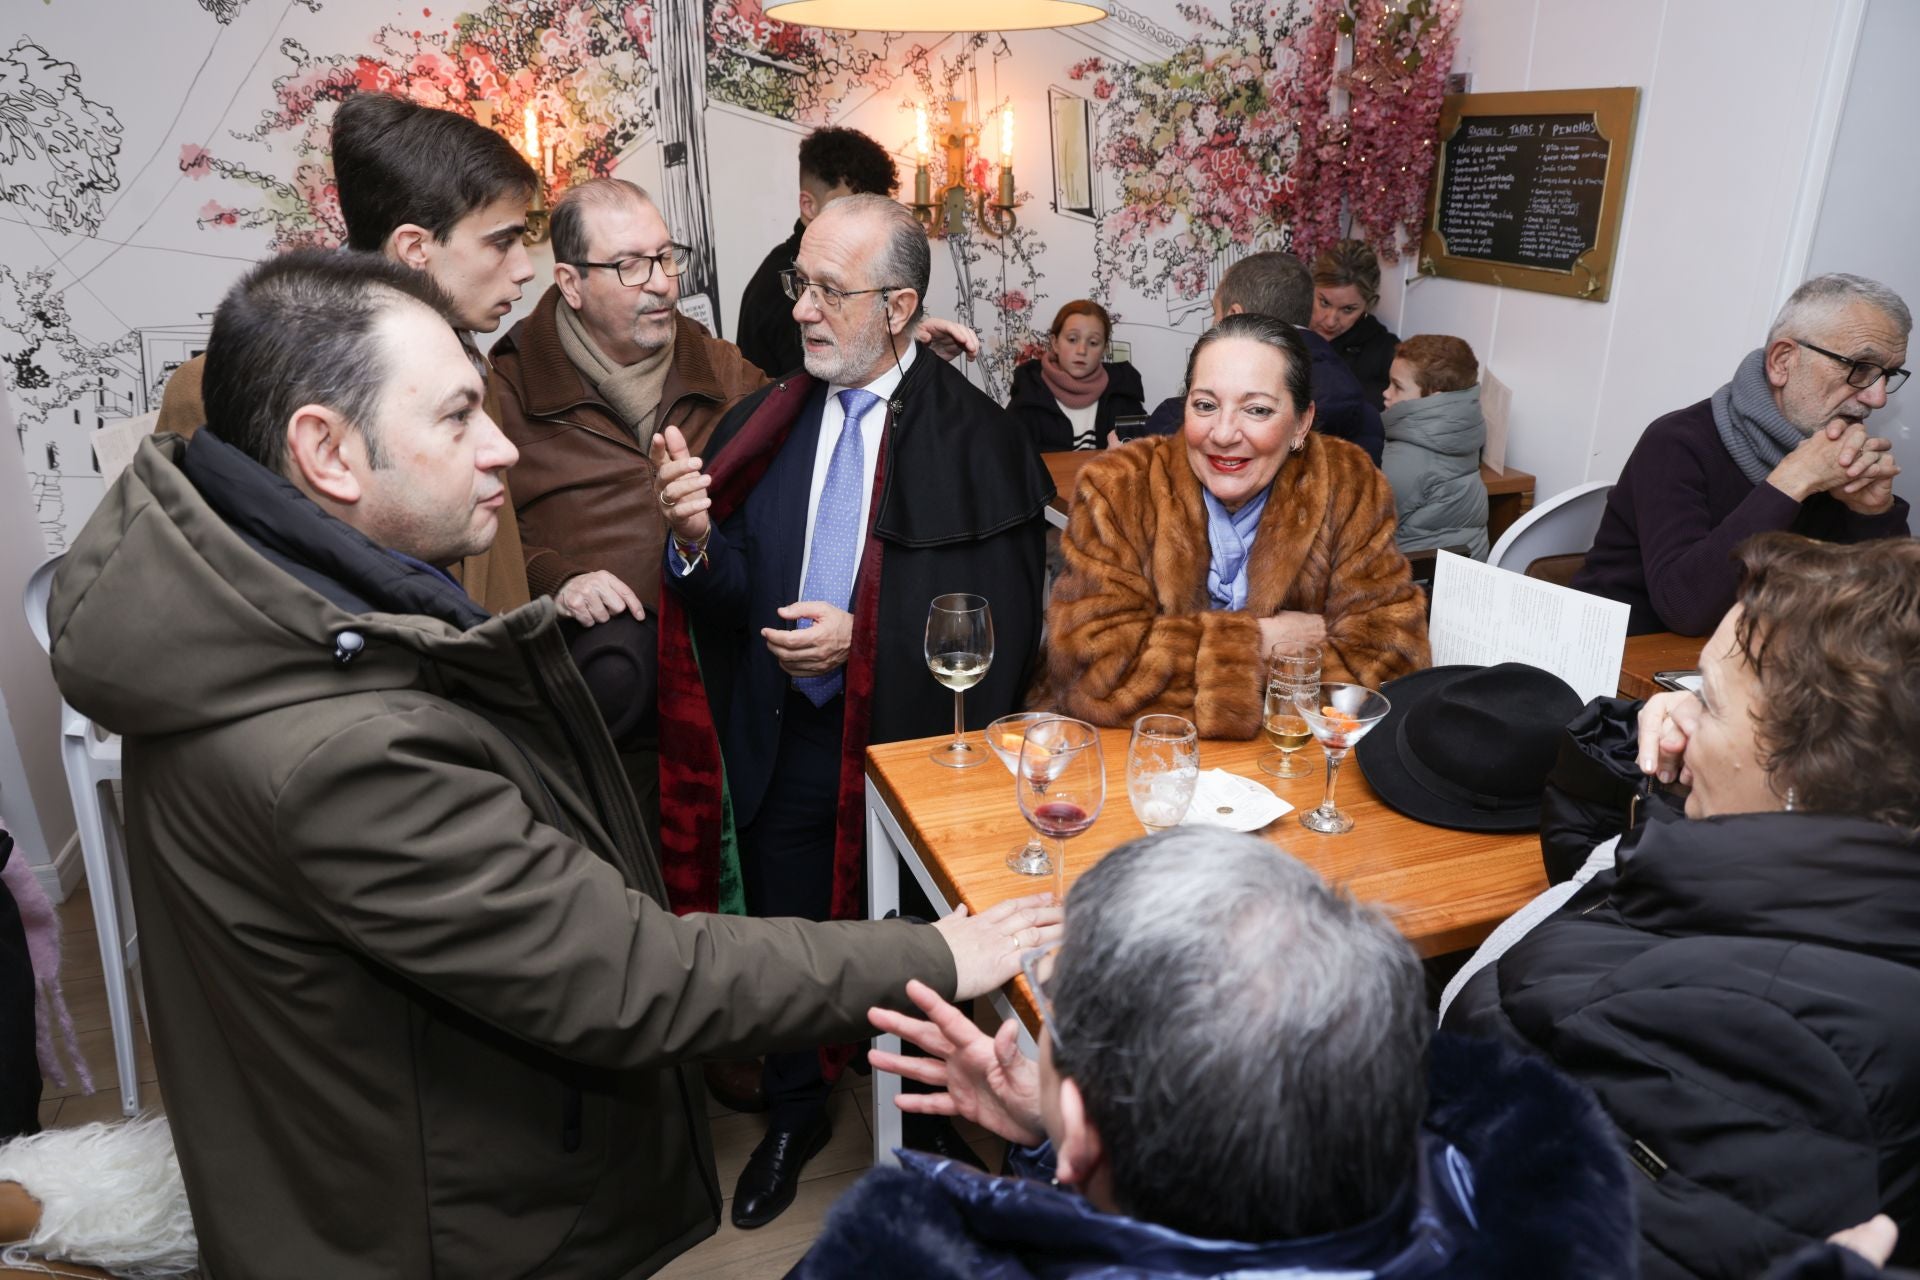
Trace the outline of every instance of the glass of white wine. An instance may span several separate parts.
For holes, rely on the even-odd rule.
[[[1322,671],[1322,649],[1312,644],[1278,645],[1270,653],[1262,721],[1263,733],[1275,751],[1259,760],[1260,769],[1276,777],[1293,778],[1308,776],[1314,771],[1310,761],[1297,758],[1296,753],[1313,741],[1312,729],[1295,704],[1300,697],[1317,697]]]
[[[1155,834],[1180,823],[1188,812],[1197,786],[1199,767],[1199,742],[1196,726],[1184,717],[1167,714],[1150,714],[1136,719],[1129,744],[1126,775],[1130,802],[1137,818],[1148,834]]]
[[[925,654],[934,678],[954,692],[954,737],[929,754],[935,763],[952,768],[971,768],[986,763],[987,753],[968,742],[965,732],[964,691],[979,682],[987,673],[993,657],[994,637],[990,607],[986,598],[977,595],[959,593],[936,596],[931,603],[925,637]]]

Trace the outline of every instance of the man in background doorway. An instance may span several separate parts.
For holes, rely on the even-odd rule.
[[[855,129],[831,127],[814,130],[802,143],[799,152],[799,216],[791,236],[768,254],[741,295],[737,343],[747,358],[773,378],[801,368],[803,351],[799,327],[792,318],[792,303],[782,289],[780,274],[793,267],[806,226],[834,199],[861,193],[893,195],[899,184],[893,159],[877,141]]]

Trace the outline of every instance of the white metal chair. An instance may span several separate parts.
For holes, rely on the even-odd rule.
[[[1592,546],[1613,482],[1587,482],[1556,495],[1527,512],[1511,525],[1492,548],[1487,559],[1488,565],[1524,574],[1534,562],[1546,558],[1587,552]]]
[[[61,700],[61,752],[75,815],[101,955],[124,1114],[132,1116],[139,1112],[139,1089],[129,988],[139,993],[143,1024],[146,1020],[146,1004],[139,973],[138,937],[128,882],[124,841],[111,785],[122,776],[121,738],[103,731]],[[29,626],[43,649],[50,649],[47,611],[54,573],[62,557],[56,556],[38,568],[28,580],[24,600]]]

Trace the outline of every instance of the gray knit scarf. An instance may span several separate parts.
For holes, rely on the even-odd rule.
[[[1755,350],[1742,360],[1732,381],[1716,390],[1710,400],[1719,438],[1744,476],[1755,485],[1762,483],[1786,455],[1804,441],[1807,435],[1785,418],[1776,403],[1764,367],[1765,348]]]
[[[608,357],[587,331],[574,309],[562,299],[556,307],[558,336],[568,358],[643,444],[650,439],[673,353],[672,328],[667,344],[630,365],[621,366]]]

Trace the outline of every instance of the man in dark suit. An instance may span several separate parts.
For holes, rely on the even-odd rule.
[[[1361,445],[1377,466],[1383,457],[1384,435],[1380,415],[1344,359],[1325,339],[1311,330],[1314,286],[1311,273],[1297,258],[1277,251],[1253,254],[1228,268],[1213,296],[1213,324],[1229,315],[1243,312],[1271,316],[1296,326],[1312,357],[1312,398],[1316,409],[1314,430]],[[1184,416],[1184,395],[1164,400],[1151,414],[1146,430],[1154,434],[1171,434],[1180,429]]]
[[[801,369],[803,360],[800,332],[781,282],[782,274],[792,268],[806,227],[834,200],[853,194],[893,195],[899,185],[894,160],[878,142],[856,129],[826,126],[809,134],[799,148],[799,214],[791,236],[769,252],[745,288],[740,302],[737,344],[744,356],[773,378]]]
[[[880,195],[839,199],[809,225],[787,282],[806,366],[730,410],[709,444],[710,470],[670,427],[653,444],[656,487],[670,531],[661,619],[662,769],[663,842],[675,907],[696,910],[727,904],[735,881],[719,798],[722,775],[737,837],[737,876],[749,914],[841,919],[863,915],[862,755],[868,743],[934,734],[951,724],[951,697],[928,673],[922,643],[932,597],[969,591],[990,599],[997,641],[991,669],[965,703],[974,726],[1015,709],[1040,637],[1046,504],[1054,491],[1024,429],[962,376],[910,339],[931,274],[926,234],[905,208]],[[768,1056],[769,1131],[741,1175],[731,1212],[737,1226],[762,1226],[791,1202],[801,1166],[830,1136],[825,1104],[831,1069],[814,1053]]]

